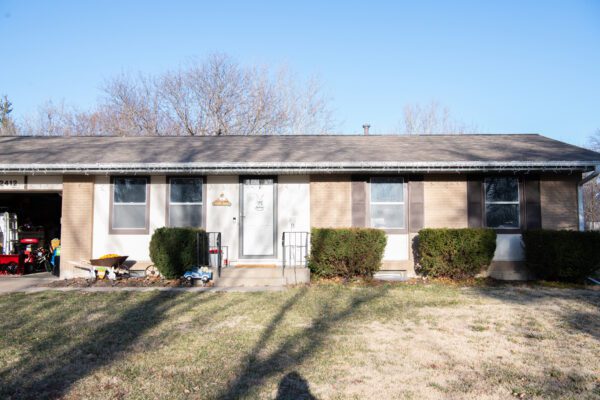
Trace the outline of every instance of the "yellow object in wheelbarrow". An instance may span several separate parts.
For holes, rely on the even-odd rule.
[[[106,267],[98,267],[94,268],[96,269],[97,278],[100,279],[105,279],[106,275],[107,269]]]
[[[121,257],[120,255],[111,253],[112,254],[106,254],[98,258],[100,259],[104,259],[117,258]]]

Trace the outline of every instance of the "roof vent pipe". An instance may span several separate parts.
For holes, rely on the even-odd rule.
[[[370,134],[369,133],[370,124],[366,123],[362,125],[364,131],[364,135],[366,136]]]

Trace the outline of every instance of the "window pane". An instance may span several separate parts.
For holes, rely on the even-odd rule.
[[[146,187],[147,179],[142,177],[138,178],[119,177],[114,179],[114,203],[146,203]]]
[[[403,202],[403,183],[401,178],[381,177],[371,179],[371,202]]]
[[[519,204],[486,204],[486,226],[493,228],[519,228]]]
[[[274,184],[274,180],[271,178],[246,178],[242,181],[244,185],[270,185]]]
[[[144,205],[125,205],[113,204],[113,228],[118,229],[128,229],[145,228],[146,206]]]
[[[202,178],[170,178],[170,201],[173,202],[181,203],[202,202]]]
[[[169,218],[171,227],[201,227],[202,205],[171,205],[169,209]]]
[[[501,177],[497,178],[490,178],[486,179],[485,190],[486,198],[486,202],[505,201],[518,201],[518,178],[506,177]]]
[[[375,228],[404,228],[404,209],[403,205],[373,204],[371,207],[371,226]]]

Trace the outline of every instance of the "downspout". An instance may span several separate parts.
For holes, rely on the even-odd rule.
[[[579,182],[577,187],[578,201],[578,211],[579,231],[585,231],[585,217],[584,213],[583,190],[583,186],[587,183],[597,178],[600,174],[600,165],[596,165],[595,170],[589,174]]]

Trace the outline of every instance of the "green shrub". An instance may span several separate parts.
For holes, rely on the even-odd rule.
[[[522,233],[525,246],[526,265],[539,279],[573,282],[581,281],[600,270],[600,232],[559,231],[547,230],[533,230]]]
[[[198,232],[201,232],[200,240],[206,240],[206,233],[202,230],[193,228],[163,227],[156,230],[152,236],[149,247],[151,260],[165,278],[172,279],[181,277],[185,271],[196,264],[197,251],[196,251]]]
[[[371,277],[380,267],[387,240],[385,232],[381,230],[368,228],[343,228],[339,229],[327,228],[313,228],[311,235],[311,251],[308,264],[311,271],[314,275],[322,277],[331,277],[340,276],[346,278],[357,276]]]
[[[496,247],[496,232],[492,229],[472,228],[464,229],[423,229],[419,232],[417,250],[418,272],[424,275],[434,277],[445,277],[455,279],[462,279],[475,276],[491,263]]]

